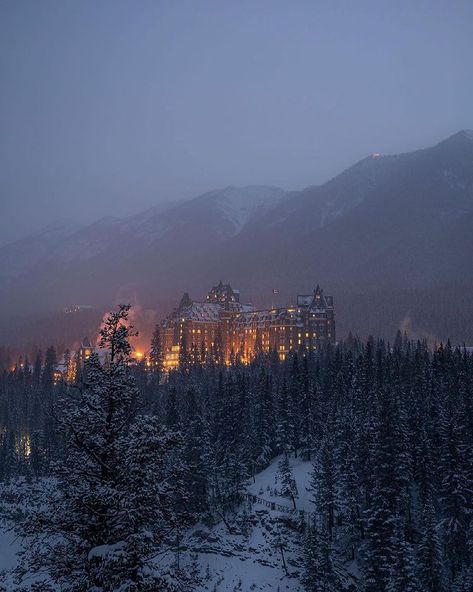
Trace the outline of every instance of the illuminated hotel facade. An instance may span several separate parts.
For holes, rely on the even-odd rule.
[[[164,354],[164,365],[167,370],[176,369],[184,358],[205,362],[209,357],[228,364],[233,361],[250,362],[258,353],[276,351],[280,359],[284,360],[291,351],[313,351],[325,344],[335,342],[335,325],[333,297],[324,295],[323,291],[319,286],[310,294],[298,295],[294,305],[260,310],[250,305],[240,304],[240,292],[232,289],[230,285],[221,283],[211,289],[204,301],[192,301],[186,292],[179,305],[162,323],[162,343]]]

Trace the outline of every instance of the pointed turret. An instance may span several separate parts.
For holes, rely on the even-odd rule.
[[[192,301],[189,295],[186,291],[183,295],[179,304],[178,311],[181,311],[191,306],[192,305]]]
[[[90,341],[88,337],[87,336],[82,340],[81,347],[84,348],[91,348],[92,346]]]
[[[90,357],[93,352],[93,347],[87,335],[82,341],[77,353],[78,361],[82,364]]]

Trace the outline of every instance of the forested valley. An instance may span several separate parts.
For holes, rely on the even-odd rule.
[[[205,589],[205,567],[194,549],[192,570],[183,560],[161,565],[156,559],[199,524],[223,524],[231,533],[251,529],[253,507],[245,493],[248,485],[277,458],[282,496],[296,509],[298,496],[289,461],[296,458],[310,463],[310,478],[305,486],[310,498],[311,512],[295,512],[277,524],[279,536],[292,541],[294,557],[288,578],[308,592],[336,592],[344,590],[371,592],[471,592],[473,584],[473,355],[448,343],[431,348],[399,334],[394,344],[371,338],[364,344],[355,337],[316,352],[298,351],[281,362],[276,353],[257,355],[251,363],[224,365],[217,350],[203,360],[199,355],[183,355],[178,370],[163,374],[157,331],[150,364],[130,362],[132,329],[127,324],[128,306],[110,314],[101,331],[101,345],[106,357],[93,354],[72,381],[54,379],[55,353],[52,347],[31,365],[24,360],[0,375],[0,447],[1,511],[4,527],[13,528],[25,545],[14,572],[2,574],[4,590],[125,591]]]

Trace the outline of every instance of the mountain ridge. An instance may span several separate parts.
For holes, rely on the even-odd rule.
[[[13,257],[7,258],[8,249],[0,248],[0,276],[4,279],[0,294],[5,305],[3,315],[21,311],[50,313],[76,301],[85,302],[88,297],[95,306],[110,307],[123,295],[163,314],[186,291],[201,294],[219,277],[225,278],[240,289],[247,299],[264,304],[271,289],[275,286],[286,299],[318,282],[342,301],[337,309],[342,336],[351,326],[360,328],[361,312],[350,320],[350,297],[364,296],[379,322],[374,328],[382,335],[384,330],[382,319],[396,309],[396,316],[385,325],[389,336],[408,314],[417,315],[408,310],[399,311],[395,295],[412,292],[419,300],[426,291],[438,300],[440,290],[450,286],[473,286],[473,271],[469,261],[473,252],[473,131],[462,130],[431,147],[396,155],[370,154],[325,183],[294,192],[268,186],[227,187],[209,192],[157,212],[142,213],[125,219],[99,221],[45,247],[33,246],[39,254],[32,258],[33,264],[23,273],[17,268],[10,278]],[[451,320],[453,334],[473,340],[473,334],[454,326],[458,321],[452,315],[457,303],[448,299],[441,306]],[[377,300],[373,294],[392,294],[392,302]],[[436,333],[435,320],[430,319],[426,331]],[[32,308],[29,293],[36,294],[37,306]],[[29,247],[27,242],[16,243],[16,251]],[[422,313],[420,299],[415,308]],[[467,319],[471,307],[466,303]]]

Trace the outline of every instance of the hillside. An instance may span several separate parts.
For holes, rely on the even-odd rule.
[[[108,218],[79,229],[48,232],[0,248],[0,297],[3,303],[0,324],[3,334],[11,338],[10,319],[33,315],[54,314],[72,303],[83,302],[103,309],[124,298],[163,315],[186,290],[196,298],[203,296],[211,285],[221,277],[240,289],[244,299],[263,305],[270,304],[272,288],[278,287],[281,304],[319,283],[335,297],[340,337],[353,330],[364,336],[371,332],[391,338],[399,328],[411,328],[411,334],[436,339],[473,342],[473,305],[469,296],[473,282],[473,232],[473,131],[462,131],[430,148],[396,156],[370,155],[323,185],[291,192],[269,187],[224,188],[158,211],[152,210],[127,219]]]
[[[267,507],[260,503],[250,503],[245,501],[230,519],[233,531],[229,532],[227,527],[222,521],[211,527],[199,523],[182,538],[180,553],[180,565],[184,571],[195,574],[197,585],[194,592],[221,591],[264,591],[297,592],[300,588],[301,559],[297,532],[287,528],[286,546],[287,576],[284,570],[279,552],[275,545],[275,534],[278,526],[292,520],[297,524],[298,514],[291,511],[291,501],[278,495],[278,456],[269,467],[256,476],[254,481],[246,490],[261,499],[289,508],[287,512]],[[13,532],[0,529],[0,583],[8,583],[10,575],[2,578],[1,571],[12,569],[17,563],[16,555],[22,547]],[[312,511],[312,505],[308,499],[307,489],[312,463],[291,458],[291,465],[300,495],[297,504],[298,510]],[[176,551],[171,545],[168,551],[159,558],[161,570],[165,564],[174,569]]]

